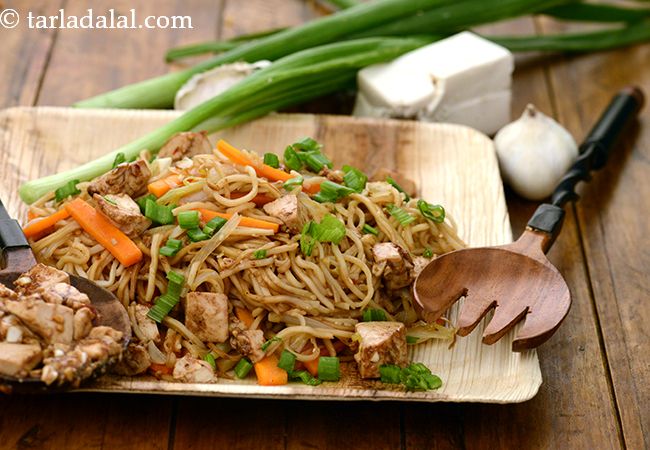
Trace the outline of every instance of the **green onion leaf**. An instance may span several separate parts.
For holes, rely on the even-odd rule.
[[[362,231],[366,234],[372,234],[376,236],[377,236],[379,232],[378,231],[377,229],[367,224],[364,224],[363,228],[362,226]]]
[[[211,237],[218,231],[227,223],[226,219],[220,217],[216,217],[207,222],[203,230],[204,233]]]
[[[246,358],[242,358],[237,364],[234,369],[234,372],[238,379],[242,379],[246,377],[249,373],[253,367],[253,364]]]
[[[346,196],[356,192],[355,190],[345,186],[327,180],[320,184],[320,191],[312,198],[321,203],[329,202],[334,203],[340,199]]]
[[[304,179],[301,175],[296,177],[292,178],[283,183],[283,188],[288,191],[294,190],[293,189],[297,186],[302,185],[304,181]]]
[[[146,316],[159,323],[162,322],[163,318],[168,315],[171,310],[180,300],[180,298],[169,295],[163,295],[158,297],[153,307],[151,307]]]
[[[303,164],[296,151],[290,146],[285,149],[283,157],[284,159],[284,164],[287,168],[291,170],[298,171],[301,169]]]
[[[112,167],[114,168],[123,163],[126,162],[126,158],[124,153],[123,152],[119,152],[116,156],[113,163]]]
[[[412,344],[410,345],[416,344],[419,340],[419,338],[414,336],[410,336],[408,335],[407,334],[406,339],[407,344]]]
[[[345,225],[338,219],[334,216],[328,213],[319,224],[314,224],[310,230],[311,236],[319,242],[331,242],[338,245],[345,236],[346,232]]]
[[[77,180],[72,180],[59,188],[55,190],[55,199],[57,203],[68,197],[79,194],[81,191],[75,187],[81,181]]]
[[[357,192],[362,192],[366,185],[368,177],[364,173],[357,169],[348,165],[344,165],[342,169],[344,173],[344,184],[348,187],[352,189]]]
[[[107,196],[103,196],[103,198],[106,202],[115,206],[117,206],[117,203],[106,195]]]
[[[395,217],[402,226],[405,227],[415,221],[415,217],[414,217],[404,210],[392,204],[386,205],[386,209],[391,216]]]
[[[445,219],[445,212],[444,208],[440,205],[432,205],[421,199],[417,203],[417,207],[421,213],[424,217],[437,223],[442,223]]]
[[[300,371],[294,371],[289,374],[290,380],[300,381],[305,384],[313,386],[316,386],[322,383],[321,380],[314,377],[307,371],[302,370]]]
[[[189,229],[195,229],[199,227],[200,221],[200,215],[198,211],[183,211],[179,212],[177,217],[180,228],[188,230]]]
[[[187,235],[189,239],[193,242],[199,242],[201,241],[210,239],[210,235],[198,228],[193,228],[195,229],[188,229],[187,231]]]
[[[368,308],[363,312],[362,319],[364,322],[383,321],[388,321],[384,310],[372,308]]]
[[[399,366],[393,365],[383,365],[379,367],[380,377],[381,383],[396,384],[401,383],[401,376],[402,370]]]
[[[203,358],[203,360],[209,363],[213,369],[214,370],[216,371],[216,362],[214,356],[210,353],[206,353],[206,354]]]
[[[156,203],[157,198],[154,194],[149,194],[147,195],[139,198],[135,200],[139,207],[142,214],[144,214],[146,209],[146,202],[147,200],[151,200]]]
[[[338,381],[340,378],[340,363],[338,357],[319,356],[318,371],[319,379],[325,381]]]
[[[289,373],[292,373],[295,365],[296,357],[295,355],[287,350],[283,350],[280,357],[277,367],[281,368]]]
[[[174,206],[167,206],[159,205],[152,199],[148,198],[145,202],[145,210],[144,215],[155,223],[161,225],[165,225],[170,224],[174,222],[174,217],[172,211]]]
[[[316,225],[314,221],[310,221],[304,225],[301,234],[300,240],[300,244],[301,252],[306,256],[311,256],[316,240],[311,236],[312,228]]]
[[[175,249],[167,246],[160,247],[159,254],[168,257],[172,257],[176,255],[178,253],[179,249]]]
[[[262,344],[261,349],[262,351],[266,351],[273,343],[278,342],[282,342],[282,338],[276,336],[272,338],[266,341],[266,342]]]
[[[393,186],[393,187],[405,196],[405,200],[408,202],[410,199],[410,197],[404,190],[393,178],[387,176],[386,181],[386,182]]]
[[[332,163],[326,156],[319,152],[310,151],[308,152],[302,152],[297,154],[301,161],[309,169],[315,173],[319,173],[326,167],[332,168]]]
[[[273,153],[265,153],[264,156],[263,160],[264,164],[265,164],[274,168],[279,168],[279,159],[277,155]]]
[[[257,250],[253,253],[253,257],[256,259],[262,259],[266,258],[267,254],[267,250],[265,249],[259,249],[261,250]]]
[[[185,281],[185,277],[181,274],[177,272],[173,271],[170,271],[167,275],[168,282],[179,285],[183,285]]]
[[[310,137],[305,137],[291,145],[295,150],[304,152],[313,151],[318,152],[322,149],[322,145]]]
[[[181,240],[175,239],[168,239],[165,245],[166,246],[175,249],[180,250],[182,247],[183,242]]]
[[[428,247],[424,249],[423,253],[423,257],[428,258],[430,258],[429,259],[433,257],[433,251],[429,248]]]

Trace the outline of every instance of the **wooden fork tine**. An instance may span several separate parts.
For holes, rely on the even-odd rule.
[[[457,324],[458,328],[458,334],[461,336],[466,336],[474,329],[486,314],[496,305],[496,301],[487,297],[483,297],[475,293],[478,289],[473,289],[467,293],[461,310]]]

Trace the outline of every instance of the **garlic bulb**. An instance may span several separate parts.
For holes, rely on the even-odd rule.
[[[578,155],[578,149],[575,141],[569,132],[553,119],[538,111],[533,105],[529,104],[520,118],[502,128],[496,135],[494,140],[500,168],[503,179],[516,193],[530,200],[540,200],[549,196]]]

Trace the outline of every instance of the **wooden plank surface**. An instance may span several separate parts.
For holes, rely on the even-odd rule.
[[[473,405],[404,405],[382,410],[374,404],[360,404],[346,415],[343,407],[320,408],[317,403],[179,399],[181,408],[161,408],[154,397],[98,396],[58,399],[0,398],[0,431],[2,448],[54,447],[66,441],[52,437],[63,425],[47,416],[47,410],[89,424],[77,439],[100,447],[102,441],[129,448],[130,439],[114,442],[116,431],[148,429],[146,414],[128,414],[139,406],[148,412],[161,410],[160,421],[179,425],[145,448],[167,447],[167,439],[178,448],[231,442],[254,435],[257,443],[273,443],[269,447],[320,448],[345,445],[348,441],[333,439],[330,434],[342,435],[338,419],[367,423],[351,431],[360,434],[378,433],[383,447],[422,448],[619,448],[647,448],[650,430],[647,356],[650,344],[647,328],[648,318],[648,251],[641,243],[647,240],[648,165],[650,146],[650,127],[647,110],[635,144],[626,146],[584,191],[575,216],[572,211],[550,258],[560,265],[574,294],[574,306],[561,330],[540,352],[545,383],[535,399],[524,404],[504,407]],[[544,111],[555,114],[578,138],[584,134],[613,91],[628,83],[640,83],[650,93],[650,44],[631,49],[569,58],[530,58],[519,61],[515,77],[515,114],[529,98]],[[0,58],[11,63],[0,66],[0,106],[34,103],[39,95],[44,95],[39,104],[62,104],[167,70],[156,58],[151,66],[133,62],[133,52],[111,52],[108,76],[82,67],[94,44],[109,52],[119,48],[89,41],[85,47],[71,35],[67,49],[75,52],[78,58],[56,54],[57,76],[44,77],[48,91],[39,89],[55,33],[16,30],[10,35],[3,32]],[[224,35],[262,29],[269,25],[294,24],[314,14],[312,6],[298,0],[246,1],[228,0],[224,6]],[[211,441],[217,434],[189,425],[211,414],[216,422],[233,407],[244,414],[228,415],[225,423],[235,430]],[[535,206],[510,194],[509,208],[515,234],[521,230]],[[59,9],[56,1],[3,0],[1,7]],[[101,415],[75,415],[73,411],[101,407],[105,415],[108,402],[116,403],[111,410],[113,425],[103,428]],[[186,32],[167,32],[157,51],[161,57],[165,42],[191,41]],[[213,13],[212,2],[195,2],[202,14]],[[68,87],[70,73],[83,86],[79,93]],[[311,436],[300,435],[300,422],[309,419]],[[271,419],[248,421],[248,412]],[[507,24],[505,30],[521,31],[522,25]],[[552,27],[545,22],[540,28],[548,32]],[[91,433],[100,433],[102,440],[92,438]],[[92,4],[112,6],[104,0]],[[358,448],[371,448],[358,441]],[[125,417],[124,422],[116,421],[115,416]],[[219,33],[218,25],[208,32]]]

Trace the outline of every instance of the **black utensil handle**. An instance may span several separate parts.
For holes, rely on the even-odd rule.
[[[576,201],[579,197],[574,190],[578,182],[590,180],[590,171],[601,169],[606,163],[609,155],[624,130],[634,119],[644,104],[644,94],[638,87],[629,87],[622,90],[615,96],[579,148],[579,155],[575,162],[559,183],[552,195],[550,204],[546,203],[539,206],[529,221],[527,226],[533,229],[545,232],[551,235],[550,246],[559,232],[564,218],[563,206],[570,201]]]
[[[10,260],[9,255],[23,257],[16,260],[20,262],[26,261],[26,264],[33,264],[33,258],[29,244],[18,222],[10,217],[1,200],[0,201],[0,268],[5,267]],[[23,269],[21,267],[16,269]]]

